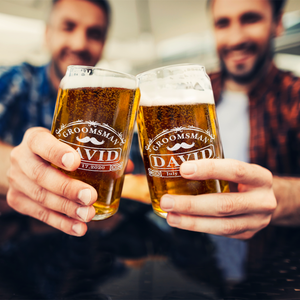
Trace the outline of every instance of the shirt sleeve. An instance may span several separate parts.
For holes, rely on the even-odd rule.
[[[13,136],[11,125],[11,120],[19,109],[20,94],[24,95],[28,92],[27,83],[30,78],[30,73],[26,68],[24,64],[19,66],[9,67],[0,67],[0,140],[3,140],[9,143],[13,143]]]
[[[296,134],[295,135],[295,141],[293,145],[295,154],[296,166],[297,164],[298,171],[300,174],[300,78],[297,78],[295,81],[291,90],[291,93],[292,105],[290,114],[292,115],[294,122],[293,126]]]

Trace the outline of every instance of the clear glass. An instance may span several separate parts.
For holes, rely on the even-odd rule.
[[[127,164],[140,95],[136,77],[127,74],[94,67],[76,66],[69,66],[65,75],[60,84],[52,126],[52,134],[61,141],[73,147],[81,157],[81,163],[78,169],[73,172],[61,171],[71,177],[85,182],[93,186],[98,191],[98,199],[94,205],[96,212],[94,220],[103,220],[115,214],[118,209],[123,185],[125,168]]]
[[[138,75],[141,97],[137,120],[140,147],[143,158],[154,212],[165,219],[167,213],[160,208],[160,200],[163,194],[196,195],[205,193],[228,192],[230,187],[227,182],[216,180],[197,181],[184,179],[180,174],[180,165],[185,161],[201,159],[223,159],[223,151],[220,138],[211,82],[203,66],[191,64],[180,64],[151,70]]]

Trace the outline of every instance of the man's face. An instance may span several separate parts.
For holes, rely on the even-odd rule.
[[[214,0],[212,6],[212,10],[215,33],[217,49],[220,58],[223,71],[226,71],[227,75],[237,82],[242,83],[250,83],[262,69],[272,58],[272,38],[279,34],[281,29],[281,23],[277,22],[273,19],[272,8],[271,4],[269,0]]]
[[[90,2],[85,0],[60,0],[55,5],[51,14],[46,33],[46,41],[52,56],[52,61],[57,77],[62,78],[66,71],[68,65],[83,65],[94,66],[99,60],[102,54],[107,27],[107,21],[106,16],[102,9]]]

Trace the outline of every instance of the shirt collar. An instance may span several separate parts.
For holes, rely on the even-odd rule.
[[[279,71],[273,63],[272,64],[269,71],[268,72],[263,78],[262,80],[258,81],[256,85],[254,86],[248,94],[250,99],[257,99],[260,97],[258,96],[264,95],[269,89],[270,91],[270,87],[274,81],[275,78]]]
[[[45,67],[45,75],[47,80],[49,84],[49,91],[52,95],[56,95],[58,91],[55,89],[51,81],[50,76],[50,67],[51,63],[48,63]]]
[[[269,90],[271,85],[279,71],[274,64],[273,62],[270,68],[270,69],[266,75],[254,86],[248,94],[249,98],[252,99],[258,99],[259,97],[260,96],[264,94]],[[219,100],[220,100],[223,86],[224,82],[224,75],[220,72],[216,73],[214,73],[210,75],[212,86],[216,104],[218,104]]]

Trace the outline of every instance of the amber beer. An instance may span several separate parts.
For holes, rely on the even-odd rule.
[[[227,182],[219,180],[210,180],[200,181],[183,179],[180,174],[180,166],[183,162],[191,160],[223,158],[223,151],[218,129],[218,124],[210,81],[203,67],[196,65],[177,65],[153,70],[138,75],[141,93],[141,100],[137,118],[141,151],[143,156],[154,213],[162,217],[166,217],[167,213],[160,209],[160,200],[163,194],[194,195],[207,193],[228,192],[229,187]]]
[[[66,75],[61,82],[56,104],[52,127],[52,134],[60,140],[74,148],[81,157],[81,163],[78,169],[72,172],[62,171],[71,177],[85,182],[93,186],[98,191],[98,199],[94,205],[96,212],[95,220],[100,220],[108,218],[117,212],[119,205],[124,178],[124,173],[128,158],[133,133],[134,125],[139,99],[139,91],[137,87],[137,81],[134,76],[96,68],[77,66],[69,66]]]

